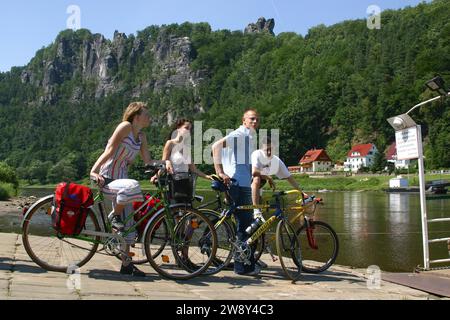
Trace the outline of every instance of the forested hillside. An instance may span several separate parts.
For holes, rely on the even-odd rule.
[[[368,30],[365,20],[347,21],[328,27],[322,25],[311,28],[305,37],[294,33],[281,33],[275,37],[271,32],[213,31],[207,23],[153,26],[129,36],[117,32],[112,40],[86,30],[61,32],[53,44],[39,51],[27,66],[14,68],[9,72],[0,74],[0,159],[16,169],[21,178],[42,183],[85,177],[90,167],[103,148],[129,102],[136,100],[147,101],[156,123],[147,132],[154,156],[159,156],[171,122],[181,116],[204,120],[203,128],[213,127],[221,129],[234,128],[239,125],[242,110],[252,106],[261,112],[263,128],[279,128],[281,132],[281,156],[290,165],[295,165],[306,150],[313,147],[326,149],[333,160],[343,160],[352,144],[374,142],[379,150],[384,150],[394,139],[394,132],[385,119],[404,112],[417,103],[436,94],[425,89],[424,83],[438,73],[450,84],[450,6],[448,0],[436,0],[431,3],[382,13],[381,30]],[[421,108],[411,116],[424,127],[426,168],[450,167],[450,109],[448,101]]]

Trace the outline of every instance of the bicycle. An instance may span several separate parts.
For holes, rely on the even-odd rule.
[[[322,221],[315,220],[314,215],[319,204],[323,205],[323,200],[313,195],[301,201],[295,198],[288,202],[297,204],[284,207],[292,217],[288,221],[293,225],[299,223],[300,225],[296,232],[300,242],[302,250],[302,271],[309,273],[320,273],[325,271],[334,264],[337,258],[339,250],[339,241],[336,233],[330,225]],[[209,218],[214,222],[216,230],[218,234],[219,249],[228,253],[224,258],[220,257],[215,259],[205,274],[210,274],[218,272],[229,264],[232,258],[231,241],[226,239],[235,239],[235,222],[233,217],[226,216],[226,210],[224,209],[222,195],[225,194],[226,200],[230,198],[228,192],[229,188],[222,184],[212,188],[217,192],[216,199],[198,207],[199,210],[207,210]],[[274,236],[266,238],[264,232],[258,241],[255,253],[255,259],[257,262],[265,251],[270,254],[273,262],[278,261],[271,249],[270,243],[276,240]],[[221,236],[224,232],[219,232],[220,227],[227,232],[227,236]],[[212,205],[216,205],[216,209],[202,209]],[[268,210],[267,204],[259,208]],[[215,180],[222,181],[217,176]]]
[[[140,224],[150,218],[143,234],[143,244],[146,257],[152,266],[160,275],[169,279],[180,280],[190,279],[201,274],[207,269],[215,254],[217,245],[217,236],[210,221],[200,212],[192,208],[184,207],[171,208],[166,195],[166,186],[158,181],[156,196],[162,201],[130,227],[120,232],[114,232],[105,210],[104,197],[102,191],[98,190],[94,198],[94,206],[89,207],[85,226],[78,236],[65,236],[60,234],[52,227],[51,216],[54,209],[54,195],[50,195],[39,200],[26,211],[22,225],[22,238],[26,252],[35,263],[48,271],[65,272],[81,267],[87,263],[97,252],[112,256],[127,255],[124,249],[126,245],[125,238],[137,229]],[[155,164],[147,167],[146,173],[153,175],[156,170],[165,170],[165,165]],[[141,207],[127,217],[124,225],[152,200],[151,196],[143,203]],[[203,238],[204,233],[208,233],[208,239]],[[104,246],[101,250],[97,250],[100,245]],[[101,217],[101,225],[97,217]],[[186,267],[186,261],[191,263]]]
[[[303,206],[296,208],[298,212],[290,219],[291,223],[295,221],[303,221],[302,225],[298,229],[296,233],[302,248],[302,270],[307,273],[312,273],[317,274],[325,271],[331,267],[337,259],[339,251],[339,242],[337,234],[330,225],[322,221],[313,219],[318,205],[323,205],[323,199],[312,196],[306,200]]]
[[[230,256],[237,262],[249,265],[252,252],[252,248],[267,230],[277,222],[276,235],[276,243],[278,258],[285,273],[291,280],[296,281],[300,277],[302,268],[301,263],[302,258],[300,245],[294,228],[286,218],[284,211],[284,205],[282,199],[285,195],[292,194],[297,194],[302,200],[302,192],[295,190],[284,192],[278,192],[273,195],[273,203],[264,205],[248,205],[236,206],[232,198],[229,193],[229,189],[221,180],[216,180],[215,187],[217,191],[226,193],[229,198],[229,208],[221,213],[219,219],[215,224],[215,231],[224,224],[228,224],[227,219],[231,219],[233,213],[237,210],[269,209],[274,211],[272,216],[255,230],[246,241],[239,241],[233,232],[233,238],[228,239],[230,249],[226,259],[222,260],[218,258],[214,259],[213,265],[218,261],[222,263],[215,265],[215,273],[224,268],[231,259]]]
[[[233,248],[231,244],[236,237],[235,233],[236,227],[236,222],[233,215],[228,212],[228,208],[224,205],[230,202],[231,197],[229,193],[229,188],[224,185],[219,177],[215,175],[212,175],[213,180],[220,182],[217,186],[212,182],[212,188],[216,193],[215,199],[196,207],[200,211],[206,215],[214,225],[217,235],[218,243],[216,255],[209,268],[205,271],[204,275],[213,275],[230,266],[233,255]],[[265,247],[265,234],[263,233],[260,238],[255,241],[255,261],[258,262],[264,250],[268,249],[270,254],[273,256],[270,246]],[[231,179],[233,185],[237,180]],[[226,201],[222,198],[224,194],[225,196]]]

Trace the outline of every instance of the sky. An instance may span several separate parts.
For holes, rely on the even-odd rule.
[[[42,0],[38,1],[20,0],[0,0],[0,72],[9,71],[11,67],[26,65],[39,49],[52,43],[60,31],[67,29],[67,23],[72,14],[67,12],[70,5],[77,5],[80,10],[80,27],[89,29],[94,33],[100,33],[111,39],[115,30],[128,34],[135,33],[151,25],[191,22],[208,22],[214,30],[224,29],[235,30],[243,30],[249,23],[256,22],[259,17],[274,18],[276,24],[274,32],[278,34],[282,32],[294,32],[305,35],[311,27],[321,24],[330,25],[351,19],[367,19],[367,8],[371,5],[376,5],[382,10],[403,8],[407,6],[415,6],[423,0],[189,0],[134,0],[130,1],[108,0]]]

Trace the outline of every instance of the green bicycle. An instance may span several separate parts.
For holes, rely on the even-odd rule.
[[[208,267],[215,255],[217,244],[217,238],[214,227],[205,215],[192,208],[179,206],[174,209],[170,206],[165,185],[158,182],[158,191],[154,196],[159,198],[161,202],[137,221],[130,227],[118,233],[113,230],[105,208],[103,193],[99,189],[94,199],[95,205],[89,208],[85,225],[78,236],[64,236],[56,232],[51,223],[51,215],[54,208],[54,195],[50,195],[39,200],[29,208],[25,214],[22,224],[22,238],[25,249],[32,260],[47,271],[66,272],[81,267],[87,263],[97,252],[112,256],[126,255],[124,249],[126,245],[125,238],[137,229],[143,222],[148,221],[142,237],[142,249],[146,255],[146,259],[159,274],[169,279],[180,280],[190,279],[203,273]],[[147,168],[146,173],[152,175],[156,171],[165,168],[160,164],[154,164]],[[128,216],[125,225],[132,218],[153,199],[151,197],[143,203],[141,207]],[[205,233],[209,234],[208,239],[204,239]],[[102,248],[98,250],[100,244]]]

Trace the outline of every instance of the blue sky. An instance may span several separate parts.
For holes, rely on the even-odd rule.
[[[78,5],[81,10],[81,27],[89,29],[93,32],[103,34],[110,39],[116,29],[129,35],[150,25],[190,22],[208,22],[214,30],[221,29],[242,30],[251,22],[255,22],[259,17],[274,18],[276,22],[275,33],[290,31],[305,35],[310,28],[319,24],[331,25],[349,19],[367,18],[366,11],[369,5],[377,5],[383,10],[400,8],[417,5],[422,0],[228,0],[135,0],[131,1],[105,0],[42,0],[38,1],[20,0],[8,1],[0,0],[0,71],[8,71],[13,66],[26,65],[34,55],[37,50],[52,43],[59,32],[66,29],[68,17],[67,11],[68,5]]]

